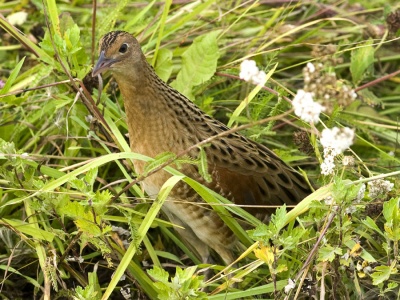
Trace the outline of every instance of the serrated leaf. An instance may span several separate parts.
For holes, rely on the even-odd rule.
[[[374,49],[372,45],[373,41],[370,39],[363,45],[356,49],[352,51],[351,56],[351,61],[350,70],[353,80],[353,84],[358,84],[364,77],[367,70],[373,64],[374,58]]]
[[[388,280],[391,274],[396,274],[397,272],[396,265],[396,261],[395,259],[391,265],[392,266],[378,266],[375,268],[375,272],[371,274],[372,280],[373,278],[373,283],[374,285],[378,285]]]
[[[387,289],[390,290],[395,288],[399,285],[398,284],[394,282],[390,282],[389,284],[388,282]]]
[[[271,231],[269,229],[266,224],[262,223],[252,230],[248,230],[248,233],[250,237],[256,241],[260,241],[262,238],[265,243],[267,238],[268,240],[272,235]]]
[[[53,39],[54,42],[57,47],[62,53],[62,55],[66,55],[67,53],[66,49],[67,49],[66,45],[66,41],[58,34],[54,34]]]
[[[287,269],[287,265],[283,264],[279,264],[275,271],[273,272],[276,274],[286,271],[287,271],[288,267]]]
[[[275,233],[273,234],[278,234],[281,229],[285,226],[286,214],[286,206],[284,203],[284,205],[280,207],[276,210],[275,214],[271,215],[271,220],[269,228]],[[272,225],[273,227],[273,228],[271,227]]]
[[[86,192],[87,190],[87,186],[85,182],[80,179],[73,179],[69,181],[70,185],[75,189],[82,192]]]
[[[278,235],[278,241],[274,244],[284,246],[285,249],[288,250],[292,249],[298,246],[298,243],[300,239],[306,232],[305,228],[298,227],[291,230],[285,230]]]
[[[378,97],[371,91],[367,89],[362,89],[364,90],[357,91],[358,96],[362,99],[362,103],[369,105],[367,106],[362,106],[357,108],[357,111],[366,115],[367,116],[375,117],[377,115],[377,111],[373,108],[369,107],[370,106],[380,106],[384,105],[382,99]],[[369,108],[368,110],[364,108]]]
[[[41,48],[42,49],[51,56],[55,54],[55,53],[51,40],[50,35],[48,31],[47,30],[44,37],[42,40],[39,44]],[[51,60],[44,60],[45,62],[50,63],[53,61]]]
[[[71,28],[66,31],[68,32],[67,34],[69,38],[70,44],[71,42],[72,47],[80,46],[80,30],[77,24],[74,24]]]
[[[399,199],[395,198],[392,198],[392,199],[386,202],[384,202],[383,207],[383,215],[387,223],[388,221],[389,223],[395,221],[399,216],[399,209],[398,202],[399,204]]]
[[[190,99],[194,99],[192,92],[193,87],[203,83],[212,77],[216,70],[218,59],[220,55],[217,43],[217,37],[220,31],[214,31],[196,38],[194,40],[193,44],[186,50],[182,56],[182,69],[178,74],[176,80],[170,85],[172,86]]]
[[[97,216],[98,215],[102,215],[107,212],[108,208],[107,207],[108,202],[111,200],[112,196],[112,195],[109,190],[98,191],[100,190],[96,191],[96,192],[91,205],[93,208]]]
[[[327,244],[320,249],[319,252],[318,260],[321,261],[330,261],[331,263],[336,256],[337,255],[342,255],[342,249],[337,247],[332,247],[331,245]]]
[[[87,234],[88,236],[93,237],[97,237],[102,235],[102,232],[99,226],[92,221],[85,219],[79,219],[74,222],[80,231],[81,231]]]
[[[93,187],[95,181],[97,177],[98,171],[98,167],[90,169],[85,175],[84,180],[90,187]]]
[[[195,272],[197,268],[197,266],[193,266],[183,269],[176,267],[176,277],[180,278],[179,279],[179,282],[182,283],[191,279]]]
[[[158,53],[156,63],[154,67],[155,71],[160,78],[164,81],[168,80],[172,72],[173,67],[172,62],[172,51],[168,49],[163,48],[158,51]]]
[[[171,160],[175,158],[176,158],[176,154],[175,154],[171,152],[165,152],[156,156],[153,161],[151,161],[145,165],[144,172],[144,174],[146,174],[152,171],[167,161]]]
[[[71,28],[75,25],[76,25],[73,18],[72,17],[69,13],[61,13],[59,17],[59,22],[60,34],[65,36],[65,33]]]
[[[388,201],[383,204],[383,214],[386,221],[384,225],[385,232],[387,238],[395,242],[396,244],[400,239],[400,226],[399,228],[400,218],[399,199],[397,198],[392,198],[392,199]]]
[[[147,270],[147,272],[154,280],[159,281],[164,283],[168,283],[169,276],[168,272],[167,272],[159,267],[155,266],[151,269]]]

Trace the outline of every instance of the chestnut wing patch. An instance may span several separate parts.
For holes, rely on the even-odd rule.
[[[247,139],[239,135],[233,134],[226,138],[224,137],[213,142],[211,146],[206,148],[209,159],[209,169],[213,177],[213,181],[210,187],[221,193],[236,204],[253,206],[251,205],[257,205],[270,206],[270,210],[274,209],[278,206],[285,204],[290,205],[295,205],[310,193],[311,191],[307,183],[298,172],[287,165],[270,150],[266,147],[262,145]],[[247,209],[250,211],[254,209]]]

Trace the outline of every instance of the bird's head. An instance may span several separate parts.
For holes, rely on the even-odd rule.
[[[94,77],[108,70],[109,70],[115,75],[128,75],[128,73],[134,71],[134,68],[143,61],[144,57],[140,46],[138,42],[130,33],[122,31],[112,31],[103,36],[100,41],[99,50],[99,58],[92,72],[92,76]]]

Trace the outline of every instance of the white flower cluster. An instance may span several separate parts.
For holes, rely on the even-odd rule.
[[[359,204],[364,197],[364,196],[366,189],[366,185],[364,184],[362,184],[354,200],[353,201],[354,204]],[[353,214],[357,209],[356,205],[351,205],[345,209],[345,213],[348,214]]]
[[[264,83],[266,79],[266,74],[264,71],[260,71],[258,67],[256,66],[256,62],[253,60],[245,60],[241,63],[240,68],[240,72],[239,77],[244,80],[248,82],[250,82],[254,84],[264,84]]]
[[[334,174],[333,173],[335,167],[334,158],[338,155],[342,153],[352,145],[355,135],[354,130],[347,127],[341,128],[335,127],[331,129],[324,129],[321,135],[320,142],[324,149],[324,160],[321,166],[321,174],[326,175]]]
[[[364,197],[364,196],[366,189],[366,185],[364,184],[362,184],[360,188],[354,201],[357,203],[361,202],[361,201]]]
[[[309,62],[308,62],[306,66],[308,72],[310,73],[314,73],[316,70],[316,68],[313,63]],[[322,68],[322,63],[321,66]]]
[[[327,128],[322,131],[320,140],[321,144],[324,148],[332,148],[333,153],[335,156],[342,153],[353,144],[355,134],[353,129],[346,127],[341,128],[335,127],[331,129]]]
[[[290,290],[294,289],[296,287],[295,280],[292,280],[290,277],[288,280],[288,284],[285,286],[284,291],[287,295],[290,291]]]
[[[7,20],[10,24],[16,26],[14,25],[19,25],[19,26],[24,24],[27,19],[28,15],[28,13],[24,11],[21,11],[14,13],[7,16]]]
[[[69,256],[65,259],[68,261],[83,263],[84,262],[84,258],[81,256],[78,257],[74,256]]]
[[[320,113],[324,111],[325,109],[322,105],[314,101],[312,93],[306,92],[300,89],[297,93],[292,102],[292,105],[294,109],[294,113],[302,120],[309,123],[313,122],[315,124],[319,122],[319,117]]]
[[[369,192],[368,196],[372,199],[374,199],[378,197],[380,195],[385,194],[389,192],[393,189],[394,185],[394,184],[387,180],[379,179],[377,180],[376,180],[368,182],[368,188]]]
[[[343,166],[354,166],[355,162],[355,160],[353,156],[344,156],[342,162]]]

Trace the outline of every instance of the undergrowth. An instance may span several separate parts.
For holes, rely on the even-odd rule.
[[[0,4],[0,227],[0,296],[4,299],[250,299],[259,298],[292,299],[312,297],[323,299],[399,299],[399,241],[400,237],[399,180],[399,53],[400,10],[396,1],[314,1],[285,3],[269,1],[216,1],[142,2],[118,1],[99,2],[95,11],[91,2],[58,3],[49,1],[14,1]],[[270,147],[285,161],[302,172],[318,189],[294,208],[278,208],[268,224],[262,224],[239,207],[227,205],[228,201],[169,166],[188,162],[188,158],[168,154],[152,159],[130,152],[122,101],[116,83],[106,75],[102,85],[89,74],[97,57],[97,43],[102,34],[115,29],[128,31],[138,38],[147,58],[161,78],[186,95],[205,111],[251,138]],[[173,226],[159,212],[171,189],[179,180],[184,180],[224,217],[242,244],[236,251],[237,262],[232,266],[224,267],[217,254],[213,265],[202,264],[174,231]],[[139,185],[140,180],[163,167],[172,174],[155,201],[144,194]],[[264,76],[260,86],[241,78],[240,64],[245,60],[253,60]],[[145,174],[136,174],[132,167],[133,158],[150,162]],[[352,136],[348,144],[327,138],[335,132]],[[245,232],[238,224],[237,219],[244,219],[255,228]],[[307,100],[308,106],[297,110],[291,100],[294,104]],[[318,115],[308,107],[320,108]],[[205,163],[200,157],[195,163]]]

